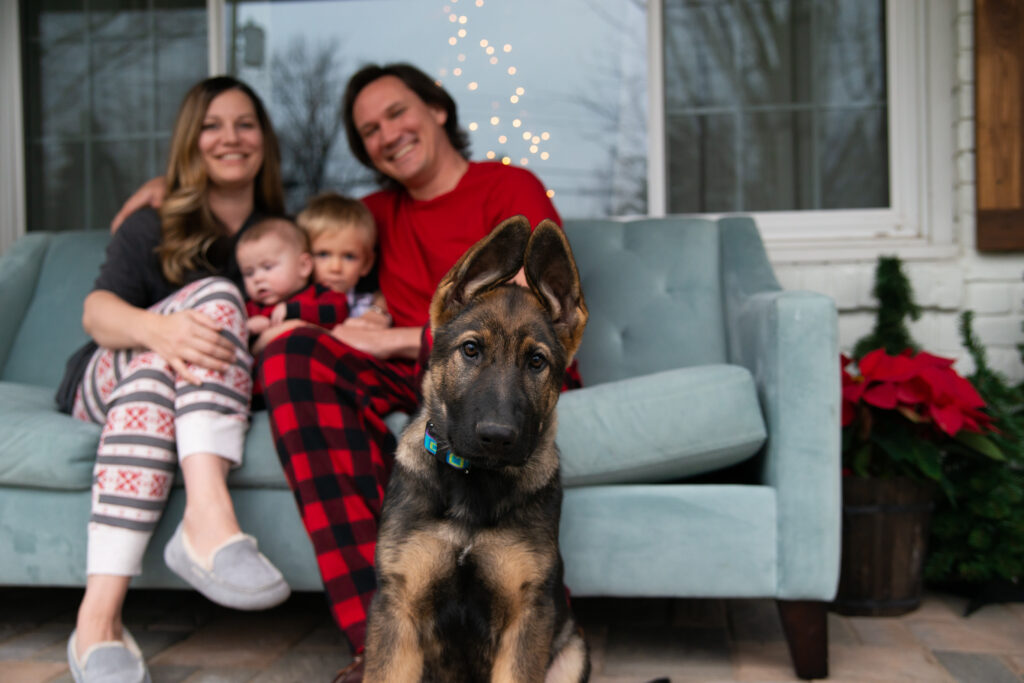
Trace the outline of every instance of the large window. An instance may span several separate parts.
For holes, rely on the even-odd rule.
[[[296,210],[309,195],[327,187],[355,195],[373,188],[371,175],[350,157],[340,120],[341,93],[348,76],[366,62],[410,61],[435,77],[456,97],[462,125],[470,131],[473,158],[500,160],[532,169],[553,192],[554,202],[565,217],[754,212],[772,250],[782,246],[802,258],[863,257],[884,241],[887,249],[927,249],[952,242],[952,97],[955,0],[398,0],[48,0],[22,4],[29,224],[36,228],[103,226],[127,191],[162,169],[169,126],[185,88],[210,70],[234,73],[252,84],[267,104],[282,142],[289,206]],[[215,48],[207,68],[207,32]]]
[[[276,2],[244,0],[227,5],[228,67],[255,86],[266,100],[282,142],[291,205],[324,186],[355,193],[372,188],[369,175],[352,160],[338,122],[340,95],[348,75],[367,62],[410,61],[441,82],[457,101],[460,121],[470,134],[473,158],[502,160],[532,169],[552,191],[557,208],[566,216],[642,214],[646,212],[646,4],[641,0],[437,0],[326,0]]]
[[[884,3],[880,0],[778,0],[754,2],[747,0],[666,0],[664,4],[664,70],[668,173],[668,210],[679,213],[784,211],[889,207]]]
[[[27,180],[27,221],[33,230],[105,229],[122,201],[144,180],[163,173],[171,127],[184,91],[207,73],[207,16],[205,0],[47,0],[22,3],[23,86]]]

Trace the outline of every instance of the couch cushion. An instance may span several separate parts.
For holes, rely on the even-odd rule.
[[[557,441],[560,449],[563,479],[566,487],[597,484],[665,481],[698,474],[735,464],[755,454],[766,440],[766,432],[752,376],[744,367],[731,365],[709,365],[667,371],[594,386],[564,393],[558,403],[559,430]]]
[[[100,426],[78,420],[56,411],[53,388],[0,381],[0,485],[77,490],[89,488],[100,431]]]
[[[22,486],[38,488],[68,490],[83,490],[91,487],[92,473],[101,428],[97,425],[80,421],[57,411],[53,399],[54,391],[50,388],[0,381],[0,486]],[[266,411],[254,412],[244,455],[243,466],[231,472],[229,482],[233,487],[287,489],[287,483],[273,447]],[[181,485],[180,474],[176,479],[176,485]]]

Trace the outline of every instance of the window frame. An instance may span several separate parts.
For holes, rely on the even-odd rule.
[[[904,258],[937,258],[955,255],[953,216],[953,84],[955,50],[953,22],[956,0],[887,0],[886,5],[890,207],[885,209],[750,212],[757,222],[772,260],[778,263],[872,259],[880,253],[899,252]],[[648,215],[666,216],[667,199],[666,134],[663,53],[663,0],[648,0],[649,126]],[[682,214],[715,218],[725,214]]]
[[[0,89],[4,104],[0,105],[4,110],[3,123],[0,127],[0,203],[4,207],[0,212],[0,253],[4,252],[15,240],[26,233],[26,175],[25,171],[23,106],[21,83],[21,30],[20,7],[18,2],[8,2],[0,6],[0,38],[3,42],[3,57],[0,61]]]

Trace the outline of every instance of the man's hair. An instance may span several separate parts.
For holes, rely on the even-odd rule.
[[[289,218],[282,216],[271,216],[260,220],[240,234],[236,245],[236,249],[242,245],[256,241],[270,235],[275,235],[297,248],[300,252],[307,253],[311,252],[310,239],[308,234]]]
[[[353,118],[354,100],[367,85],[385,76],[393,76],[399,79],[427,105],[441,108],[446,114],[444,129],[451,144],[464,158],[469,159],[470,150],[468,134],[459,127],[456,103],[446,90],[418,68],[407,63],[393,63],[383,65],[371,64],[363,67],[349,79],[343,99],[343,114],[347,138],[352,153],[362,164],[375,172],[377,180],[380,184],[391,189],[401,188],[401,184],[376,169],[369,157]]]
[[[363,235],[368,249],[372,255],[376,240],[376,226],[372,214],[361,201],[332,192],[326,192],[311,198],[304,209],[296,216],[296,222],[307,234],[311,242],[327,233],[350,229],[355,229]]]

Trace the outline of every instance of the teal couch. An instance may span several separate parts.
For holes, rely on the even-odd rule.
[[[804,678],[827,674],[826,608],[837,586],[840,537],[839,379],[835,304],[814,293],[781,291],[753,222],[743,217],[714,221],[669,218],[624,222],[585,219],[567,223],[591,317],[578,358],[587,388],[563,395],[559,407],[559,437],[566,488],[561,537],[567,584],[575,596],[767,597],[777,599],[797,673]],[[102,260],[108,235],[98,232],[29,233],[0,256],[0,585],[83,585],[91,473],[100,428],[57,413],[52,399],[67,357],[85,338],[80,322],[81,305]],[[258,538],[262,550],[281,568],[294,590],[321,590],[314,556],[272,447],[266,413],[257,412],[247,440],[244,466],[231,474],[230,483],[242,528]],[[184,588],[184,584],[164,566],[161,551],[182,513],[184,491],[176,488],[134,587]]]

